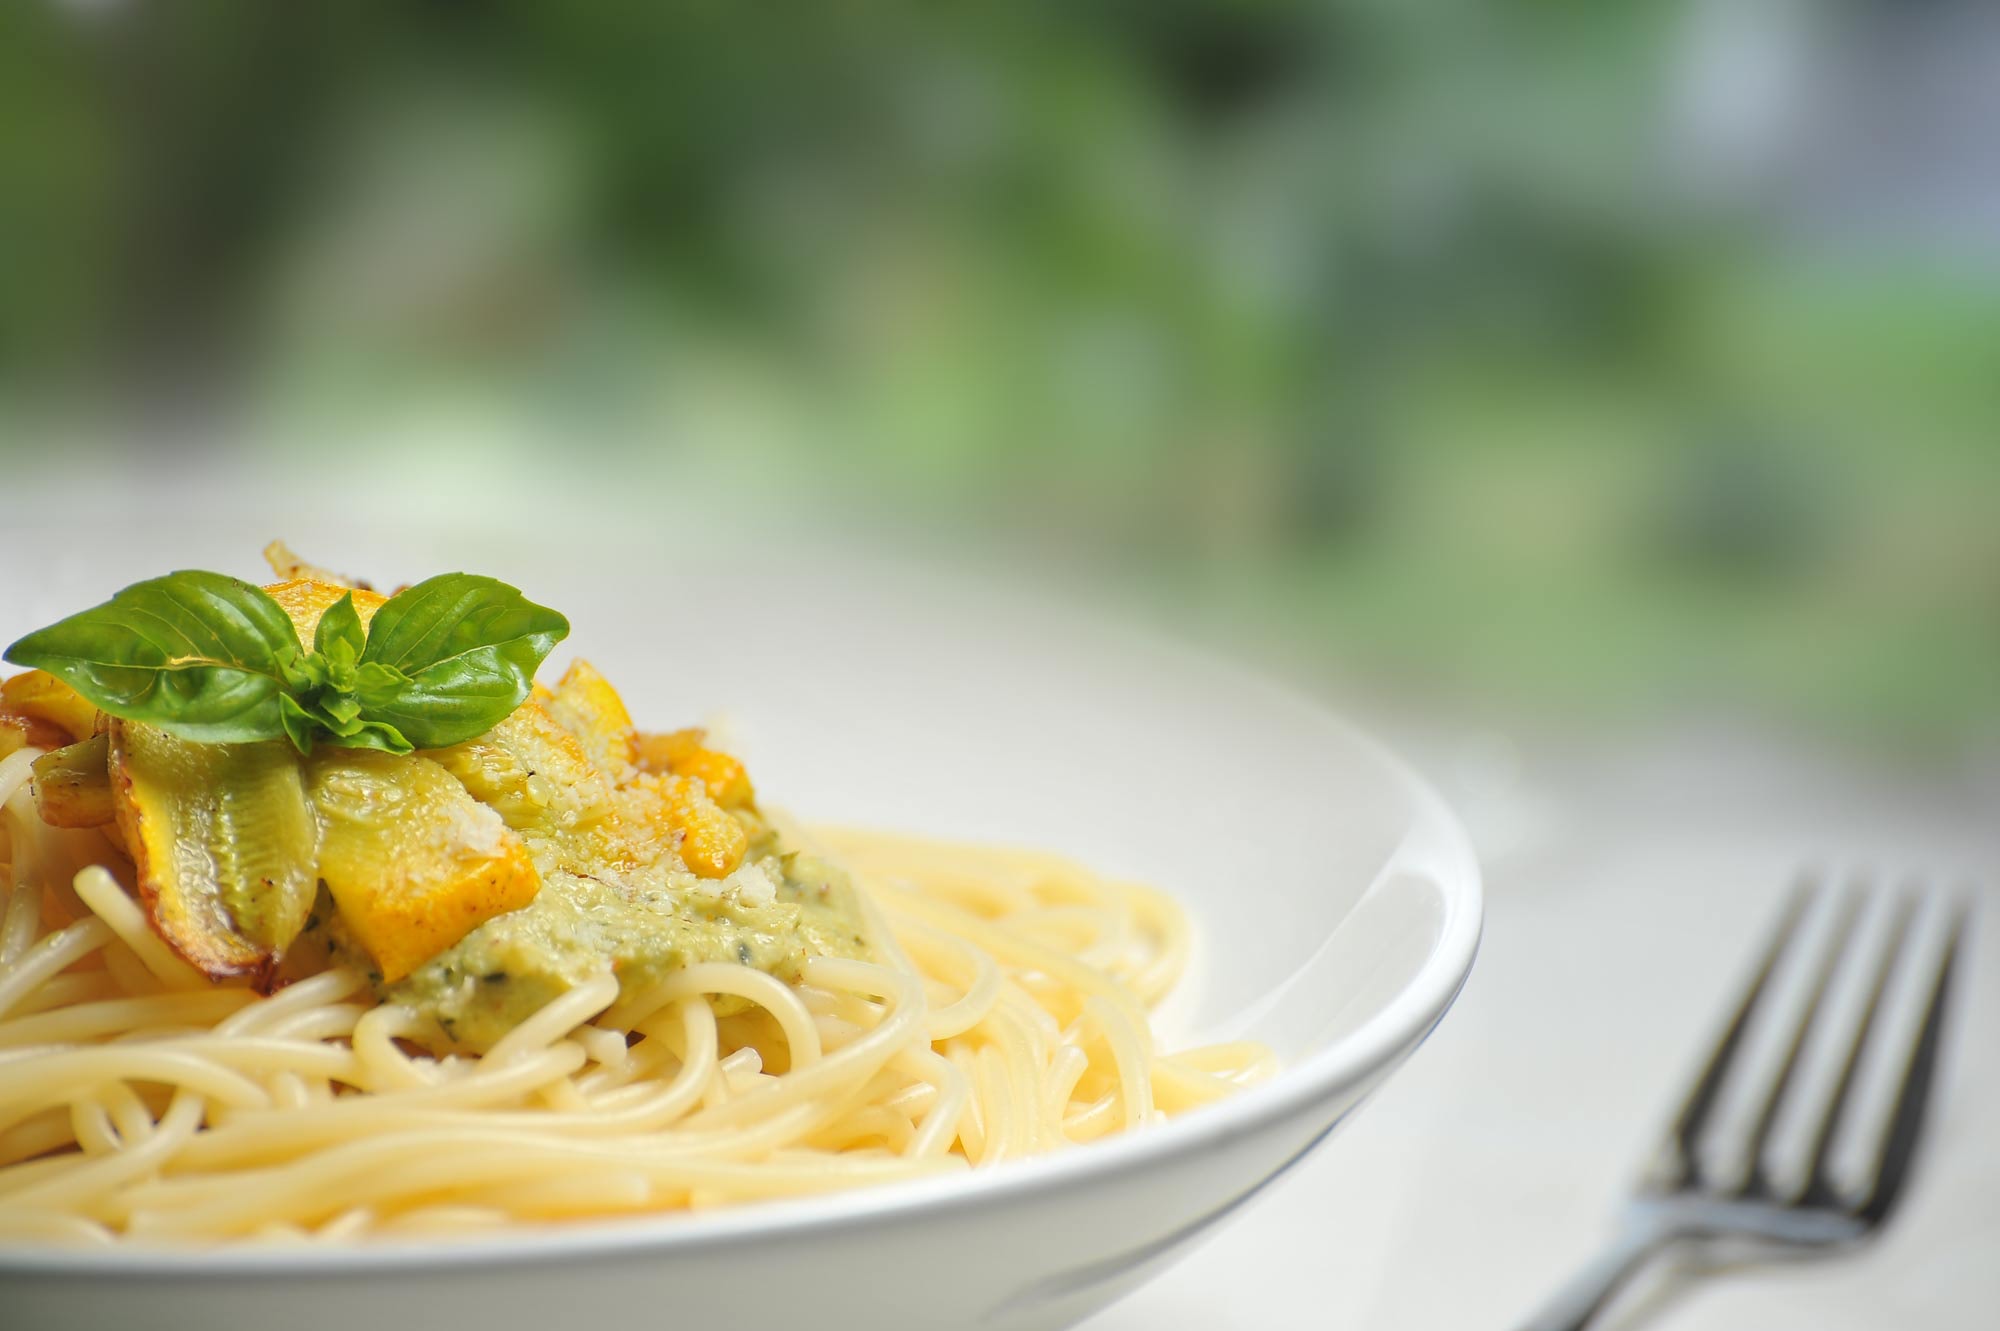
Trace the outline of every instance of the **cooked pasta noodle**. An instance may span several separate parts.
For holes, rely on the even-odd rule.
[[[1184,967],[1189,927],[1171,900],[1143,887],[1105,880],[1059,858],[842,832],[823,839],[856,873],[868,922],[869,959],[815,958],[796,987],[746,965],[695,963],[635,993],[606,972],[543,1006],[479,1056],[430,1056],[412,1043],[417,1014],[376,1000],[362,973],[336,965],[269,995],[204,979],[159,940],[130,894],[130,869],[102,837],[44,827],[26,790],[31,750],[0,760],[0,1238],[75,1244],[126,1242],[351,1242],[398,1234],[475,1232],[503,1224],[698,1208],[956,1171],[1083,1142],[1209,1102],[1271,1071],[1271,1053],[1250,1043],[1160,1054],[1147,1015]]]

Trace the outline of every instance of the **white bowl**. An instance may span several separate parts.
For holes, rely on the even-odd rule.
[[[1454,1000],[1474,958],[1481,918],[1480,877],[1466,838],[1437,797],[1397,759],[1307,701],[1235,670],[1038,602],[891,569],[775,562],[718,580],[706,571],[622,576],[592,564],[463,563],[512,578],[574,619],[572,642],[620,685],[644,725],[685,724],[719,708],[766,796],[811,820],[861,823],[1050,848],[1168,888],[1194,913],[1203,939],[1193,974],[1161,1018],[1173,1038],[1255,1036],[1275,1046],[1287,1066],[1272,1082],[1157,1128],[975,1175],[705,1214],[343,1250],[109,1251],[0,1250],[0,1306],[7,1326],[195,1328],[477,1327],[482,1331],[616,1325],[894,1330],[1067,1327],[1178,1258],[1324,1139],[1423,1039]],[[73,609],[159,567],[137,542],[35,596]],[[27,604],[0,602],[6,636],[32,626]],[[246,574],[244,552],[208,563]],[[203,552],[181,549],[171,562],[201,565]]]

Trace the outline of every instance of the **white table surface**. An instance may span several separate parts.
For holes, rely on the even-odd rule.
[[[1725,733],[1683,731],[1586,748],[1404,739],[1466,814],[1487,871],[1488,919],[1480,957],[1459,1003],[1434,1036],[1353,1123],[1202,1250],[1086,1324],[1089,1331],[1170,1331],[1223,1328],[1507,1331],[1607,1236],[1615,1202],[1725,1010],[1801,859],[1816,852],[1977,872],[1986,880],[1949,1041],[1944,1088],[1907,1202],[1881,1240],[1852,1258],[1780,1269],[1758,1268],[1673,1287],[1652,1308],[1665,1331],[1885,1331],[1890,1328],[1966,1331],[2000,1324],[2000,947],[1991,936],[2000,899],[2000,799],[1990,783],[1882,773],[1878,764]]]

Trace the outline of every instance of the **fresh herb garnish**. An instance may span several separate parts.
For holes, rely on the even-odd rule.
[[[393,597],[377,610],[359,658],[357,691],[365,717],[397,728],[420,748],[442,747],[480,734],[518,707],[531,691],[536,668],[570,628],[564,616],[526,600],[515,588],[485,577],[454,572],[429,579]]]
[[[411,587],[382,604],[365,632],[350,593],[321,615],[311,651],[304,650],[289,617],[273,598],[252,584],[208,571],[182,571],[128,586],[105,603],[23,637],[5,651],[4,660],[56,674],[106,714],[159,727],[183,739],[212,743],[244,743],[286,737],[303,753],[317,743],[400,752],[455,744],[486,732],[527,699],[536,668],[570,628],[565,618],[495,579],[461,573],[443,574]]]

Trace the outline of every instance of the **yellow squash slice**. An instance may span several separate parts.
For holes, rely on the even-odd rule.
[[[48,749],[87,739],[95,731],[98,714],[96,707],[56,676],[40,670],[29,670],[0,682],[0,723],[21,732],[27,743]]]
[[[609,779],[590,761],[578,737],[556,722],[540,701],[530,700],[482,737],[427,754],[445,767],[476,799],[498,811],[507,825],[518,831],[546,835],[597,823],[613,815],[613,788]]]
[[[700,782],[688,777],[641,774],[632,785],[645,819],[671,835],[685,866],[699,877],[717,879],[728,876],[741,864],[748,847],[748,832],[744,825],[713,800]]]
[[[113,824],[117,813],[108,770],[109,734],[101,734],[45,754],[33,763],[34,794],[40,819],[51,827],[88,828]]]
[[[553,717],[578,738],[586,753],[600,766],[616,772],[635,763],[637,756],[635,732],[630,713],[612,684],[587,661],[579,658],[566,670],[546,708]]]
[[[698,727],[664,733],[640,733],[635,737],[636,763],[642,772],[699,778],[715,803],[726,809],[742,809],[754,805],[755,793],[744,764],[732,755],[706,747],[706,731]]]
[[[109,729],[109,771],[117,824],[134,862],[142,901],[156,930],[182,957],[213,978],[268,971],[306,924],[315,894],[318,823],[306,799],[297,755],[285,740],[246,744],[206,744],[180,740],[153,726],[114,720]]]
[[[55,727],[0,713],[0,759],[25,747],[32,746],[45,749],[62,746],[68,736]]]
[[[309,793],[323,826],[318,869],[346,927],[377,964],[384,981],[393,983],[488,919],[529,904],[540,887],[540,879],[523,843],[493,809],[479,803],[447,769],[426,757],[358,750],[321,749],[306,763]]]
[[[309,578],[297,578],[264,587],[292,620],[303,647],[311,649],[317,624],[322,614],[351,592],[359,620],[365,629],[386,598],[377,592]]]

